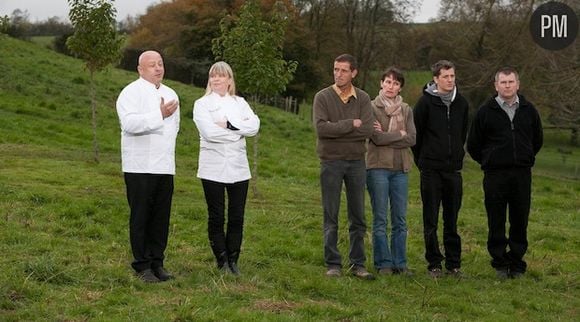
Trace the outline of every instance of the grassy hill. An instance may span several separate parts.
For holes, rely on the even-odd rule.
[[[468,277],[461,280],[446,278],[434,282],[425,275],[417,170],[411,173],[409,214],[409,264],[417,273],[412,277],[384,277],[372,282],[361,281],[348,276],[337,279],[325,278],[322,254],[322,220],[314,133],[309,123],[298,117],[261,105],[258,112],[262,122],[260,144],[259,197],[251,196],[247,208],[245,234],[240,264],[242,277],[222,276],[215,269],[207,238],[205,204],[200,182],[195,176],[197,164],[198,135],[191,118],[193,101],[202,95],[202,89],[167,81],[180,94],[182,123],[177,145],[177,174],[166,266],[177,275],[176,281],[146,286],[133,276],[129,264],[131,258],[128,240],[128,210],[120,167],[119,130],[114,104],[119,91],[136,77],[136,73],[112,69],[98,75],[100,164],[92,162],[92,140],[88,91],[88,75],[80,61],[54,53],[40,46],[0,36],[0,219],[0,321],[38,320],[59,321],[101,320],[106,321],[280,320],[285,321],[354,320],[471,320],[508,321],[579,320],[580,182],[549,176],[543,170],[534,176],[533,203],[529,231],[530,246],[527,258],[530,272],[522,279],[499,282],[490,267],[485,245],[487,227],[482,201],[481,173],[472,161],[467,160],[464,175],[465,196],[459,222],[463,243],[463,268]],[[346,218],[342,214],[340,238],[341,253],[346,254],[348,245]],[[367,266],[371,266],[370,229],[367,238]],[[560,143],[555,139],[547,144],[546,151],[556,150]],[[366,221],[371,222],[369,206]]]

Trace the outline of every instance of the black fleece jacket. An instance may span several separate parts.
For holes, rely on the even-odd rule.
[[[427,92],[426,85],[423,91],[423,95],[416,104],[414,108],[414,120],[416,128],[416,145],[412,147],[415,163],[420,170],[427,169],[445,171],[457,171],[462,169],[465,152],[464,146],[467,135],[468,127],[468,101],[457,91],[454,99],[448,108],[443,102],[440,97]]]
[[[518,94],[520,103],[512,122],[499,105],[494,96],[480,107],[472,123],[469,134],[467,149],[472,158],[480,164],[483,170],[506,169],[517,167],[532,167],[535,162],[535,156],[543,145],[543,130],[540,117],[538,112],[531,102],[527,101],[523,96]]]

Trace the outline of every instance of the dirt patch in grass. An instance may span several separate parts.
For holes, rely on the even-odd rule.
[[[292,311],[301,306],[301,304],[292,302],[268,299],[264,299],[255,301],[253,307],[258,310],[271,312],[275,313],[279,313],[283,312]]]

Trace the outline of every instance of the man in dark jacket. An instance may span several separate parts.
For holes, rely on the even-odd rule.
[[[500,279],[521,277],[525,272],[527,265],[523,258],[528,246],[527,229],[531,200],[531,170],[535,161],[535,157],[543,143],[543,132],[539,114],[532,104],[519,94],[519,80],[517,71],[509,66],[499,70],[495,76],[495,88],[498,95],[492,98],[480,107],[472,123],[467,146],[468,151],[472,158],[480,164],[484,174],[483,184],[488,222],[488,237],[487,246],[492,259],[491,264]],[[506,211],[509,205],[509,237],[506,239]]]
[[[457,230],[457,220],[462,198],[462,180],[461,171],[465,154],[464,147],[468,126],[468,104],[465,98],[458,92],[455,82],[455,65],[449,61],[443,60],[436,63],[431,67],[433,74],[433,81],[425,86],[423,95],[417,103],[414,109],[414,118],[416,129],[416,145],[412,147],[415,162],[420,171],[421,199],[422,197],[425,247],[425,257],[428,263],[428,272],[430,276],[437,278],[442,276],[442,262],[445,258],[445,266],[448,274],[457,277],[461,277],[461,240]],[[440,252],[437,234],[439,208],[442,203],[443,211],[443,241],[445,252],[445,257]]]

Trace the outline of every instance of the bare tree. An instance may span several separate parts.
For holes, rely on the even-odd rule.
[[[570,128],[578,128],[580,124],[580,109],[574,108],[580,99],[579,89],[580,81],[580,63],[578,55],[579,43],[577,42],[565,49],[557,51],[546,50],[534,43],[529,31],[530,17],[539,4],[546,1],[522,0],[442,0],[440,18],[446,22],[439,24],[436,29],[438,37],[434,42],[431,54],[432,61],[443,58],[454,60],[458,66],[458,81],[475,108],[493,91],[492,83],[495,70],[506,65],[515,67],[520,71],[521,91],[535,102],[544,115],[549,115],[548,119],[553,125]]]

